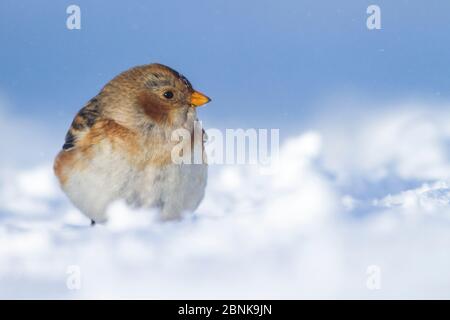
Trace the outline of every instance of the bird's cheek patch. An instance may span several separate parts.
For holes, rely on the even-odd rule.
[[[147,92],[142,92],[138,97],[138,103],[140,107],[144,110],[145,114],[153,120],[158,123],[163,123],[169,121],[169,113],[170,109],[163,105],[160,100]]]

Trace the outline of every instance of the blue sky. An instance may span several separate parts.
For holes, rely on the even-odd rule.
[[[212,97],[214,101],[199,113],[206,126],[225,127],[259,127],[301,131],[301,127],[313,116],[334,111],[332,104],[321,105],[322,98],[353,91],[369,99],[398,99],[411,96],[423,99],[446,99],[449,94],[448,58],[450,54],[449,27],[450,3],[443,1],[290,1],[254,0],[250,1],[202,0],[139,1],[135,0],[113,3],[109,1],[21,1],[3,0],[0,4],[0,71],[0,93],[11,102],[12,113],[52,124],[57,134],[63,134],[76,111],[115,75],[135,65],[156,62],[167,64],[185,74],[197,88]],[[366,28],[366,7],[374,3],[381,7],[382,30],[370,31]],[[82,29],[69,31],[66,27],[66,7],[71,4],[80,5],[82,15]]]

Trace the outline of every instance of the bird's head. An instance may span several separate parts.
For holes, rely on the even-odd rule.
[[[211,100],[207,96],[193,89],[191,83],[182,75],[176,71],[162,64],[148,64],[150,65],[139,66],[124,72],[111,81],[103,90],[106,94],[110,93],[119,96],[118,100],[126,100],[126,104],[133,106],[133,110],[128,110],[129,113],[134,111],[143,117],[147,117],[153,122],[160,124],[170,124],[181,118],[185,117],[188,111],[207,103]]]

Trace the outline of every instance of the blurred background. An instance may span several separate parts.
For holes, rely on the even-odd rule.
[[[264,0],[236,1],[179,0],[157,1],[21,1],[2,0],[0,4],[0,183],[0,297],[128,297],[227,298],[328,297],[335,298],[450,297],[449,216],[450,137],[449,2],[413,0],[279,1]],[[127,224],[122,216],[126,209],[116,208],[118,223],[96,232],[84,228],[85,221],[60,192],[51,173],[51,163],[76,112],[114,76],[132,66],[154,62],[167,64],[185,75],[196,87],[214,100],[198,112],[205,128],[280,128],[283,168],[275,177],[261,177],[250,167],[213,167],[207,197],[199,210],[200,222],[188,220],[179,225]],[[95,279],[86,290],[72,291],[65,287],[66,268],[68,264],[82,265],[88,278]],[[367,267],[374,264],[385,272],[384,291],[366,288]],[[81,30],[66,29],[66,8],[73,3],[81,8]],[[374,4],[381,8],[381,30],[367,29],[367,6]],[[129,274],[114,287],[109,282],[129,270]],[[105,252],[97,260],[88,258],[98,250]],[[95,271],[104,270],[103,280]]]
[[[366,9],[374,1],[350,0],[336,2],[286,0],[281,3],[269,0],[236,2],[196,0],[188,2],[178,0],[160,1],[129,1],[125,4],[105,1],[13,1],[5,0],[0,3],[0,30],[1,52],[0,93],[10,104],[10,113],[52,124],[52,133],[62,137],[75,112],[117,74],[133,66],[153,62],[164,63],[185,74],[196,87],[212,96],[215,103],[202,110],[201,117],[209,127],[283,128],[283,135],[296,133],[315,116],[342,110],[339,104],[323,104],[323,99],[341,95],[358,94],[365,103],[383,99],[421,98],[428,101],[448,98],[450,81],[447,73],[450,45],[448,39],[450,2],[417,0],[377,1],[381,9],[382,30],[368,30]],[[67,30],[66,25],[66,7],[76,3],[81,9],[81,30]]]

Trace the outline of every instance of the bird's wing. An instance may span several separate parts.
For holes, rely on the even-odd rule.
[[[76,147],[78,142],[84,134],[85,135],[96,123],[100,117],[100,109],[99,102],[97,98],[93,98],[78,112],[73,121],[70,128],[67,133],[65,138],[65,142],[62,148],[64,151],[68,151]]]
[[[67,134],[62,149],[58,154],[54,163],[54,171],[62,186],[68,181],[69,177],[81,167],[86,167],[95,155],[91,147],[99,145],[105,141],[109,141],[116,147],[133,156],[139,152],[140,146],[136,141],[134,133],[110,119],[105,118],[102,115],[100,102],[94,97],[86,106],[81,109],[75,117]]]

